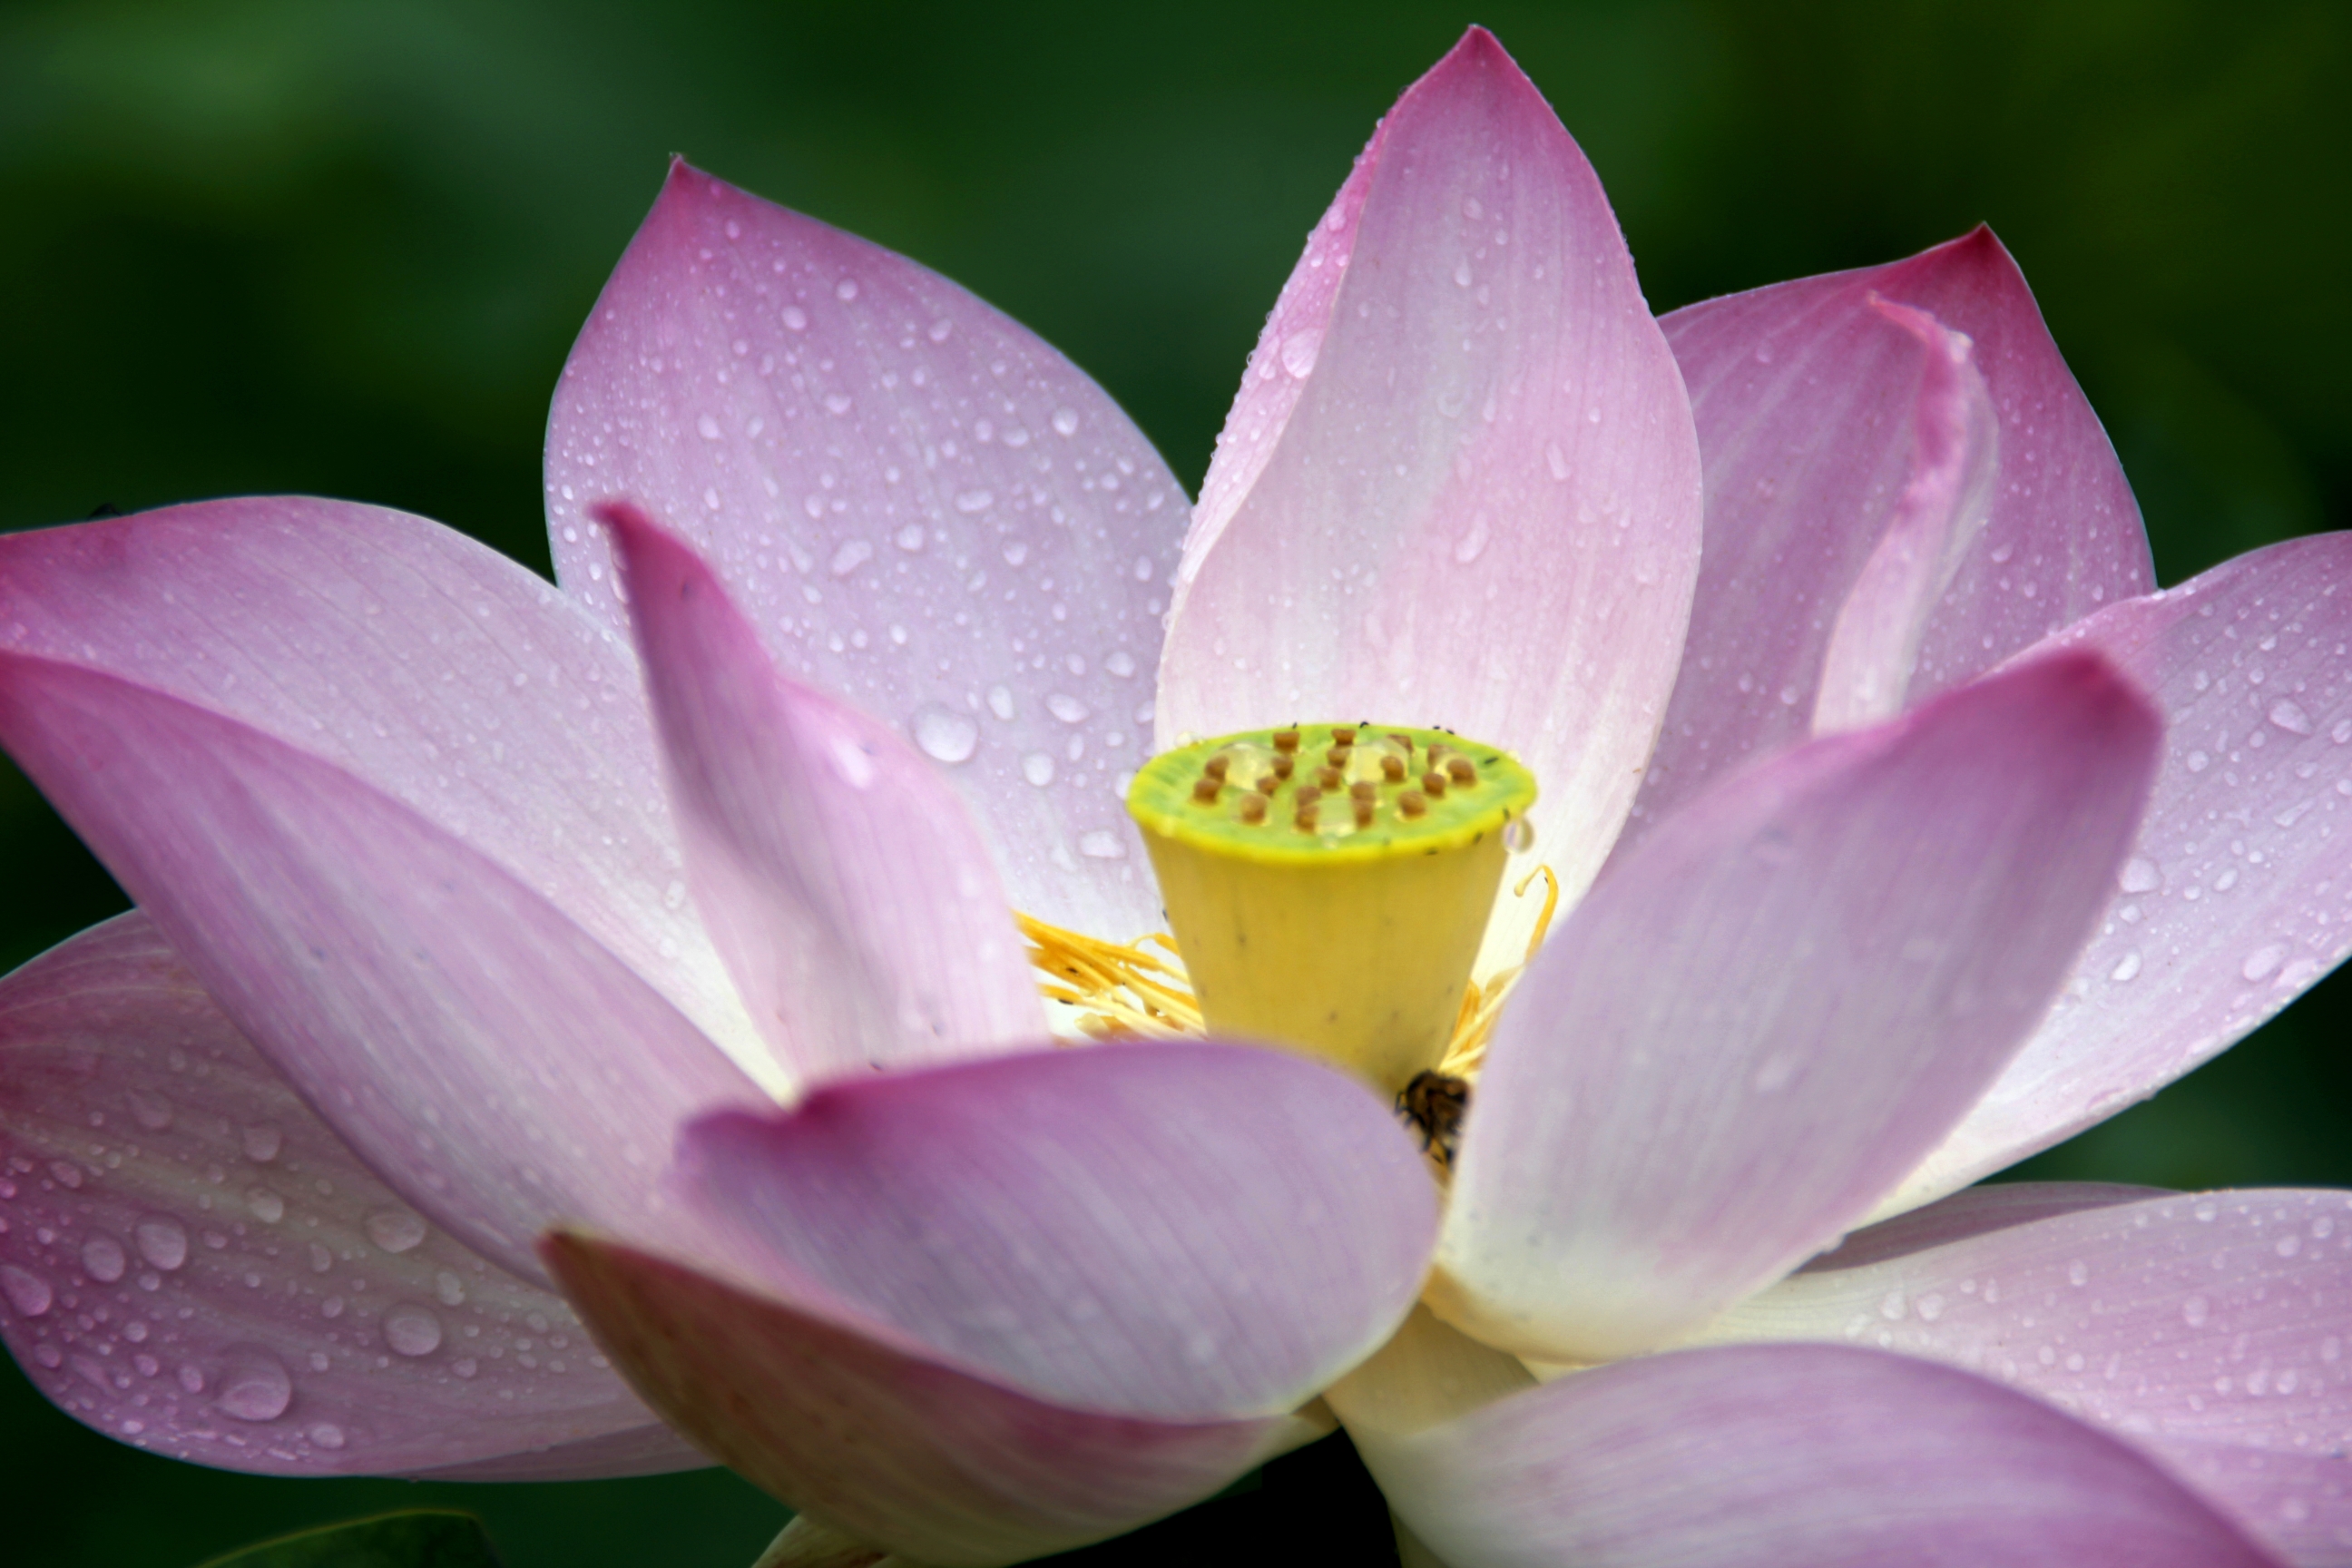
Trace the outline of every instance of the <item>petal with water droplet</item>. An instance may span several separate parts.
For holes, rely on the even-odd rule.
[[[1124,816],[1080,789],[1034,790],[1018,772],[1023,752],[1065,742],[1045,713],[1036,653],[1058,683],[1064,655],[1125,647],[1150,667],[1188,506],[1180,487],[1144,437],[1090,379],[1029,331],[945,279],[864,240],[773,205],[680,163],[605,289],[569,359],[551,414],[545,472],[554,563],[566,592],[625,632],[607,543],[587,512],[600,500],[633,498],[677,530],[709,561],[785,674],[904,727],[933,703],[966,714],[966,695],[1002,683],[1020,696],[1017,717],[984,730],[952,781],[986,835],[1015,905],[1062,925],[1128,940],[1160,923],[1148,879],[1077,858],[1077,836],[1102,824],[1131,835]],[[900,538],[911,525],[923,529],[923,549],[854,554],[852,575],[829,571],[844,545]],[[1011,584],[976,570],[1016,538],[1027,542],[1028,567]],[[1136,703],[1098,675],[1079,693],[1097,714],[1124,713]],[[722,439],[704,440],[697,423],[709,411]]]
[[[1889,1201],[1886,1213],[1931,1199],[2050,1145],[2139,1100],[2236,1042],[2344,960],[2352,942],[2352,668],[2342,650],[2352,631],[2352,533],[2290,541],[2235,559],[2176,589],[2111,607],[2053,639],[2050,647],[2097,648],[2153,694],[2167,716],[2168,742],[2134,857],[2050,1016],[1972,1113]],[[2311,722],[2300,734],[2275,725],[2268,712],[2289,694]]]
[[[371,1220],[402,1203],[315,1115],[213,1003],[142,914],[133,912],[88,931],[0,981],[0,1161],[90,1160],[104,1176],[79,1189],[18,1177],[0,1200],[0,1266],[34,1273],[71,1295],[75,1313],[0,1314],[0,1335],[37,1388],[93,1429],[157,1452],[216,1467],[290,1475],[405,1474],[471,1467],[520,1467],[540,1479],[646,1473],[707,1463],[658,1422],[602,1359],[562,1299],[516,1277],[436,1229],[391,1255],[373,1244]],[[124,1270],[122,1237],[160,1218],[194,1239],[176,1268]],[[140,1127],[129,1109],[146,1094],[168,1097],[181,1110],[168,1129]],[[280,1142],[266,1164],[246,1153],[239,1124],[277,1128]],[[321,1305],[345,1291],[353,1303],[330,1319]],[[313,1268],[309,1246],[324,1247],[332,1272]]]
[[[1976,1188],[1853,1236],[1845,1246],[1708,1324],[1708,1341],[1843,1340],[1953,1363],[2036,1394],[2169,1463],[2252,1533],[2294,1556],[2352,1526],[2352,1468],[2339,1450],[2352,1417],[2352,1193],[2335,1191],[2240,1191],[2192,1195],[2104,1191],[2080,1209],[2048,1212],[2072,1194],[2067,1185]],[[2308,1476],[2301,1513],[2277,1506],[2295,1489],[2264,1469],[2268,1458],[2333,1458],[2335,1489]],[[1907,1309],[1892,1319],[1877,1309],[1895,1291]],[[2244,1450],[2233,1463],[2220,1449]]]
[[[1329,1398],[1396,1513],[1445,1562],[1519,1568],[1573,1562],[1581,1568],[1875,1568],[1895,1563],[1996,1563],[2041,1568],[2278,1568],[2206,1500],[2139,1452],[2027,1396],[1949,1367],[1839,1345],[1756,1345],[1676,1352],[1576,1373],[1426,1426],[1399,1428],[1377,1422],[1378,1362],[1334,1388]]]
[[[775,1117],[718,1116],[688,1133],[688,1204],[725,1215],[740,1238],[717,1276],[581,1234],[551,1238],[549,1264],[651,1401],[730,1465],[797,1508],[919,1561],[1007,1562],[1112,1534],[1205,1495],[1300,1434],[1288,1414],[1382,1342],[1410,1308],[1425,1266],[1437,1204],[1417,1152],[1381,1100],[1346,1076],[1282,1052],[1187,1041],[1034,1053],[838,1083]]]
[[[1965,335],[1998,418],[1998,466],[1983,528],[1923,631],[1908,689],[1912,700],[1990,668],[2060,626],[2155,586],[2139,514],[2110,443],[2058,353],[2017,267],[1989,229],[1891,265],[1791,281],[1685,308],[1661,322],[1691,391],[1706,466],[1706,534],[1688,648],[1629,840],[1713,777],[1807,732],[1832,625],[1906,492],[1913,464],[1920,353],[1887,323],[1873,298],[1928,311],[1945,329]]]
[[[2124,858],[2161,739],[2154,711],[2098,658],[2062,655],[1970,685],[1886,726],[1814,742],[1738,775],[1686,805],[1599,883],[1532,965],[1510,998],[1474,1095],[1431,1300],[1446,1317],[1491,1342],[1551,1361],[1590,1360],[1656,1347],[1779,1275],[1856,1221],[1966,1112],[2039,1019]]]
[[[700,556],[631,505],[600,507],[597,520],[611,531],[659,728],[697,901],[755,1017],[769,1026],[779,1051],[810,1079],[972,1054],[1041,1036],[1045,1026],[1031,971],[985,848],[950,785],[891,729],[779,673],[753,629]]]
[[[710,1103],[765,1103],[768,1097],[623,954],[610,910],[633,896],[634,847],[607,839],[634,821],[669,837],[656,799],[596,809],[614,784],[659,788],[594,756],[598,698],[517,691],[504,678],[520,642],[560,644],[583,628],[552,591],[496,598],[463,576],[429,574],[444,546],[425,523],[357,508],[254,503],[0,540],[0,590],[31,611],[32,584],[55,584],[69,613],[118,642],[0,649],[0,739],[165,934],[225,1011],[352,1146],[420,1211],[525,1276],[536,1271],[530,1238],[559,1214],[624,1226],[643,1221],[653,1200],[646,1173],[666,1155],[677,1121]],[[474,737],[428,770],[511,774],[516,782],[460,795],[471,812],[433,815],[451,795],[379,769],[327,720],[349,715],[325,690],[316,727],[288,700],[215,703],[218,680],[308,689],[321,668],[341,683],[383,685],[416,713],[406,732]],[[320,539],[409,568],[404,635],[373,639],[362,590],[302,543]],[[219,612],[216,634],[199,636],[189,598]],[[612,706],[641,724],[642,703],[624,689]],[[178,668],[162,667],[169,631],[184,645]],[[755,1035],[745,1054],[778,1070]],[[560,739],[568,721],[592,738]]]
[[[1310,716],[1446,725],[1515,751],[1539,778],[1549,858],[1571,898],[1591,877],[1624,816],[1673,681],[1698,561],[1699,454],[1678,372],[1642,299],[1630,258],[1594,173],[1536,89],[1487,33],[1474,29],[1384,120],[1292,277],[1235,402],[1190,537],[1160,674],[1160,731],[1213,734]],[[1281,343],[1314,323],[1324,327],[1310,376],[1280,374]],[[1454,281],[1464,258],[1474,261],[1474,287]]]

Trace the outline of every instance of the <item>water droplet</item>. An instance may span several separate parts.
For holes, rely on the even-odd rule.
[[[829,563],[830,573],[836,577],[845,577],[872,557],[874,551],[873,546],[866,541],[854,539],[843,542],[834,552]]]
[[[267,1422],[282,1415],[291,1402],[292,1383],[284,1366],[268,1352],[257,1347],[239,1347],[228,1352],[218,1384],[217,1406],[229,1415],[247,1422]]]
[[[1054,717],[1065,723],[1074,725],[1083,722],[1090,714],[1090,709],[1076,698],[1059,692],[1048,696],[1045,705]]]
[[[836,283],[835,289],[835,297],[844,302],[854,301],[858,297],[859,288],[857,280],[853,278],[845,278]]]
[[[808,318],[803,310],[796,306],[785,306],[781,314],[782,322],[790,331],[804,331],[808,324]]]
[[[2154,890],[2159,887],[2162,879],[2158,868],[2149,859],[2136,857],[2126,861],[2119,875],[2119,885],[2125,892],[2142,893]]]
[[[934,703],[917,710],[910,726],[918,746],[928,755],[940,763],[954,764],[965,762],[974,754],[979,736],[978,725],[970,717],[950,710]]]
[[[1547,445],[1545,455],[1548,468],[1555,481],[1564,482],[1570,478],[1571,470],[1568,458],[1558,443],[1554,442]]]
[[[1112,675],[1123,679],[1130,677],[1134,674],[1137,667],[1134,658],[1124,648],[1112,651],[1105,659],[1105,667]]]
[[[1503,840],[1507,848],[1515,853],[1522,853],[1532,847],[1535,841],[1535,831],[1531,823],[1525,816],[1509,820],[1504,830]]]
[[[1454,280],[1458,287],[1468,288],[1474,279],[1469,261],[1465,258],[1457,263],[1453,274]]]
[[[278,1224],[284,1216],[286,1205],[280,1196],[269,1189],[256,1187],[247,1192],[246,1200],[250,1212],[266,1224]]]
[[[133,1089],[127,1097],[134,1117],[140,1126],[150,1131],[161,1131],[168,1129],[173,1122],[173,1109],[171,1102],[162,1095]]]
[[[383,1316],[383,1328],[386,1342],[395,1353],[413,1358],[429,1354],[439,1348],[444,1334],[440,1320],[428,1309],[414,1303],[403,1302],[388,1310]]]
[[[718,420],[708,412],[698,416],[697,427],[699,434],[706,440],[716,441],[721,438],[722,431]]]
[[[1080,423],[1078,415],[1072,409],[1066,407],[1055,410],[1051,418],[1052,426],[1060,435],[1066,437],[1074,436],[1076,432]]]
[[[1294,378],[1304,379],[1311,374],[1315,366],[1324,333],[1320,328],[1307,328],[1291,334],[1282,342],[1279,353],[1283,367]]]
[[[330,1450],[339,1450],[344,1447],[346,1440],[345,1435],[341,1428],[332,1423],[320,1423],[310,1428],[309,1435],[310,1441],[317,1447]]]
[[[991,711],[1000,720],[1009,721],[1014,718],[1016,710],[1013,696],[1007,686],[1000,684],[992,687],[987,694],[986,700]]]
[[[1082,835],[1079,843],[1080,853],[1087,858],[1100,859],[1118,859],[1125,858],[1126,850],[1116,833],[1108,829],[1096,829]]]
[[[120,1279],[126,1270],[128,1259],[123,1247],[111,1237],[100,1235],[88,1239],[80,1250],[83,1265],[90,1278],[101,1283],[111,1283]]]
[[[241,1146],[247,1157],[257,1163],[266,1163],[275,1160],[282,1146],[282,1136],[277,1129],[268,1126],[251,1126],[241,1129]]]
[[[2110,972],[2110,980],[2117,983],[2127,982],[2137,977],[2143,968],[2143,956],[2139,950],[2135,948],[2125,951]]]
[[[2249,982],[2257,982],[2265,978],[2277,970],[2286,955],[2287,950],[2284,944],[2274,944],[2264,945],[2247,956],[2241,969],[2242,978]]]
[[[39,1317],[48,1311],[54,1300],[53,1289],[46,1279],[15,1265],[0,1264],[0,1292],[17,1314],[26,1318]]]
[[[2183,1300],[2181,1311],[2184,1321],[2191,1328],[2200,1327],[2206,1322],[2210,1307],[2206,1298],[2200,1295],[2191,1295]]]
[[[425,1221],[414,1213],[403,1210],[388,1210],[371,1215],[365,1220],[365,1228],[370,1238],[378,1247],[390,1254],[398,1255],[413,1249],[424,1241],[427,1228]]]
[[[1460,564],[1470,564],[1482,553],[1491,535],[1484,512],[1475,514],[1469,529],[1456,541],[1453,550],[1454,559]]]
[[[1056,770],[1054,759],[1044,752],[1032,752],[1024,756],[1021,763],[1023,775],[1031,784],[1040,787],[1047,786],[1054,781]]]
[[[167,1217],[153,1216],[138,1222],[133,1232],[134,1243],[142,1258],[157,1268],[168,1271],[175,1270],[184,1265],[188,1250],[187,1234],[179,1223]]]
[[[900,550],[910,552],[919,552],[926,542],[927,531],[921,523],[909,523],[900,528],[894,536],[894,542]]]
[[[2307,735],[2313,733],[2314,724],[2305,710],[2291,700],[2283,698],[2273,703],[2268,713],[2270,722],[2280,729],[2297,735]]]

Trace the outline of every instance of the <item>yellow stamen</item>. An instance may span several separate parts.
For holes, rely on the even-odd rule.
[[[1016,912],[1044,996],[1075,1010],[1076,1028],[1090,1039],[1197,1037],[1205,1032],[1200,1011],[1184,975],[1176,942],[1165,933],[1153,933],[1128,945],[1088,937]],[[1512,888],[1513,897],[1525,897],[1538,875],[1547,883],[1544,901],[1522,963],[1492,975],[1483,986],[1474,980],[1466,985],[1449,1041],[1437,1070],[1446,1076],[1474,1082],[1506,997],[1544,941],[1559,900],[1559,885],[1549,866],[1539,866]],[[1148,945],[1165,950],[1164,959],[1147,950]]]

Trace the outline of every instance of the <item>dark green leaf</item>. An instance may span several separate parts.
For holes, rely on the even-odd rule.
[[[499,1561],[480,1522],[470,1514],[444,1510],[412,1510],[319,1528],[255,1545],[211,1560],[201,1568],[499,1568]]]

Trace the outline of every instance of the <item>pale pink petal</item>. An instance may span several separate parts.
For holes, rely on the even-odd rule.
[[[1572,894],[1587,881],[1621,823],[1672,686],[1698,559],[1698,453],[1679,375],[1641,296],[1630,258],[1594,174],[1538,92],[1486,32],[1475,28],[1392,110],[1303,259],[1240,395],[1187,561],[1161,668],[1160,733],[1213,733],[1305,718],[1386,720],[1447,726],[1515,751],[1538,775],[1547,857]],[[1303,384],[1277,396],[1258,387],[1271,374]],[[1314,275],[1342,265],[1336,289]]]
[[[544,1479],[642,1473],[705,1462],[668,1434],[606,1364],[563,1300],[509,1274],[427,1222],[362,1165],[239,1034],[142,915],[134,912],[91,929],[0,981],[0,1334],[37,1388],[97,1431],[152,1451],[226,1468],[298,1475],[414,1473],[458,1466],[524,1467]]]
[[[766,1098],[680,1012],[545,894],[403,803],[334,763],[235,718],[104,669],[0,650],[0,740],[153,921],[226,1015],[364,1161],[420,1209],[517,1273],[536,1274],[530,1241],[552,1219],[573,1216],[611,1226],[668,1226],[655,1182],[680,1120],[715,1104],[766,1103]]]
[[[2266,1539],[2276,1523],[2352,1532],[2352,1489],[2310,1485],[2298,1512],[2259,1460],[2330,1458],[2338,1482],[2352,1479],[2344,1453],[2352,1431],[2352,1194],[2334,1191],[2262,1191],[2144,1196],[1969,1230],[1999,1187],[1974,1190],[1868,1231],[1708,1326],[1708,1340],[1839,1339],[1953,1363],[2029,1392],[2179,1465],[2207,1496]],[[2231,1462],[2213,1451],[2221,1447],[2251,1450],[2254,1462]]]
[[[1839,1345],[1730,1346],[1657,1355],[1580,1372],[1416,1431],[1360,1424],[1341,1384],[1332,1400],[1397,1514],[1447,1563],[1487,1568],[1786,1568],[1978,1567],[1997,1563],[2021,1568],[2247,1568],[2274,1563],[2210,1505],[2139,1452],[2032,1399],[1950,1368]]]
[[[1183,493],[1140,433],[1085,374],[1003,313],[908,259],[679,165],[604,291],[571,356],[555,399],[546,458],[554,561],[565,590],[625,633],[625,611],[611,592],[609,549],[587,510],[604,499],[635,498],[709,558],[786,673],[893,724],[945,768],[989,837],[1016,905],[1058,923],[1125,940],[1161,924],[1144,858],[1114,783],[1149,752],[1160,626],[1186,514]]]
[[[1559,1362],[1648,1349],[1677,1336],[1850,1228],[1967,1110],[2045,1010],[2126,854],[2162,737],[2147,703],[2097,658],[2060,655],[1963,688],[1887,726],[1811,742],[1735,777],[1686,806],[1602,879],[1531,967],[1510,1001],[1475,1094],[1441,1252],[1440,1311],[1492,1343]]]
[[[722,1115],[688,1129],[680,1155],[702,1208],[731,1218],[751,1243],[730,1258],[739,1273],[787,1295],[814,1289],[961,1364],[1056,1403],[1178,1421],[1268,1414],[1298,1405],[1388,1336],[1415,1299],[1436,1227],[1437,1203],[1418,1152],[1385,1102],[1348,1076],[1286,1053],[1201,1041],[1039,1052],[832,1085],[790,1113]]]
[[[2299,1568],[2340,1568],[2352,1558],[2352,1462],[2341,1445],[2325,1453],[2255,1449],[2233,1445],[2158,1436],[2137,1439],[2137,1446],[2154,1454],[2176,1475],[2240,1523],[2246,1533]]]
[[[721,1462],[802,1513],[856,1539],[877,1542],[916,1562],[943,1565],[1011,1563],[1124,1532],[1197,1501],[1321,1431],[1299,1415],[1282,1415],[1204,1423],[1173,1423],[1077,1410],[1038,1400],[671,1260],[597,1237],[558,1232],[544,1244],[549,1265],[650,1401],[698,1436]]]
[[[2155,585],[2138,512],[2111,445],[2063,361],[2015,265],[1990,230],[1983,229],[1896,264],[1797,280],[1685,308],[1662,321],[1689,386],[1706,468],[1706,538],[1687,653],[1632,831],[1638,836],[1679,801],[1748,757],[1801,737],[1813,710],[1829,636],[1846,597],[1903,498],[1914,461],[1919,351],[1886,321],[1874,300],[1917,308],[1967,339],[1997,414],[1999,468],[1984,528],[1924,633],[1908,693],[1913,700],[1963,680],[2094,609],[2146,593]]]
[[[457,532],[412,515],[343,501],[256,497],[170,508],[139,516],[0,537],[0,653],[100,670],[278,738],[379,791],[538,890],[768,1082],[786,1083],[745,1014],[719,958],[686,901],[677,837],[662,793],[659,756],[625,629],[617,636],[527,570]]]
[[[1304,1433],[1288,1413],[1381,1343],[1412,1306],[1435,1226],[1436,1197],[1414,1149],[1381,1100],[1342,1075],[1279,1052],[1189,1041],[1040,1052],[829,1085],[774,1119],[724,1115],[689,1131],[686,1166],[699,1204],[730,1217],[743,1237],[722,1279],[588,1236],[560,1234],[546,1246],[551,1266],[649,1401],[726,1462],[826,1522],[926,1563],[1005,1562],[1106,1536],[1199,1499]]]
[[[1997,468],[1997,418],[1967,338],[1942,327],[1930,313],[1876,300],[1879,312],[1919,342],[1921,366],[1912,420],[1912,457],[1907,479],[1831,628],[1811,721],[1815,733],[1852,728],[1893,717],[1903,708],[1931,616],[1987,521]]]
[[[787,1060],[810,1079],[954,1058],[1042,1037],[1045,1026],[1034,980],[986,850],[952,788],[888,727],[778,673],[757,635],[699,556],[629,504],[599,506],[595,519],[611,531],[655,710],[667,747],[670,791],[684,837],[695,898],[751,1010]]]
[[[2145,1097],[2247,1035],[2352,952],[2352,533],[2296,539],[2239,557],[2171,591],[2111,607],[2053,640],[2052,646],[2098,649],[2154,696],[2168,720],[2166,750],[2146,820],[2103,920],[2047,1020],[1968,1118],[1904,1185],[1888,1210],[1928,1200],[2044,1148]]]

